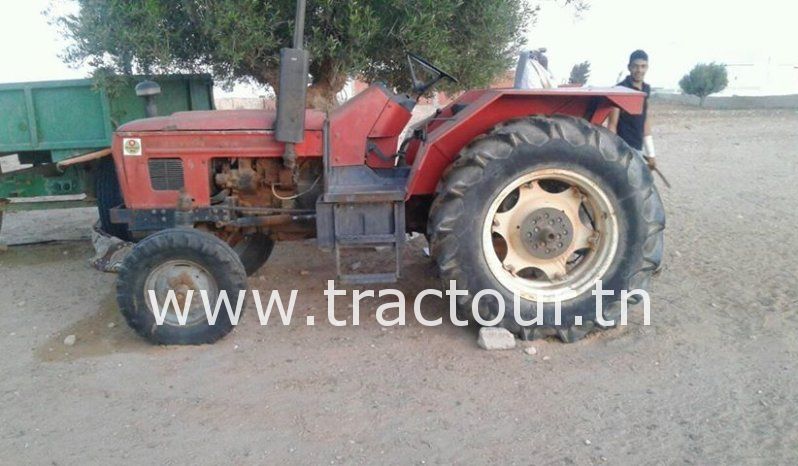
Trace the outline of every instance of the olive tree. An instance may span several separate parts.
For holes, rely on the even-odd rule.
[[[700,98],[700,104],[703,108],[707,96],[724,90],[728,84],[728,79],[726,66],[722,64],[710,63],[708,64],[698,64],[687,74],[683,76],[679,83],[680,87],[685,94],[695,95]]]
[[[574,84],[585,85],[589,79],[590,73],[590,65],[589,61],[584,61],[573,66],[571,70],[569,80],[569,84]]]
[[[533,23],[538,7],[526,0],[308,0],[305,45],[311,55],[309,105],[319,108],[328,108],[335,103],[335,96],[352,76],[384,81],[405,90],[410,86],[404,52],[411,51],[427,58],[460,79],[459,85],[449,84],[448,91],[489,84],[494,77],[507,69],[524,43],[529,25]],[[68,42],[64,57],[67,62],[123,74],[148,74],[182,72],[209,72],[223,82],[249,81],[276,88],[278,84],[279,49],[291,45],[295,0],[71,0],[78,4],[75,13],[53,18],[66,34]],[[583,8],[582,1],[564,0]]]

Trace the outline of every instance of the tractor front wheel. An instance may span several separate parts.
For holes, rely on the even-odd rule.
[[[439,192],[431,209],[429,225],[431,251],[446,287],[452,279],[470,294],[459,298],[458,306],[462,319],[476,314],[525,338],[556,336],[567,342],[577,341],[603,322],[617,321],[621,310],[621,292],[646,288],[662,257],[665,219],[662,203],[643,159],[614,134],[579,119],[568,117],[534,117],[510,122],[468,145],[444,175]],[[603,289],[614,293],[602,298],[602,320],[597,319],[595,287],[599,279]],[[530,326],[519,325],[514,315],[515,296],[519,297],[521,319],[532,322],[538,315],[538,302],[542,321]],[[474,295],[483,290],[494,290],[498,294],[485,296],[473,307]],[[555,314],[556,302],[562,303],[559,322]],[[498,319],[503,304],[504,318]]]
[[[135,246],[122,263],[117,281],[117,299],[120,310],[128,323],[137,333],[157,344],[171,344],[192,345],[212,343],[224,336],[232,330],[233,323],[223,304],[215,322],[212,326],[208,321],[201,292],[206,291],[212,312],[222,292],[226,292],[230,303],[234,310],[240,293],[247,288],[246,273],[239,257],[228,244],[211,234],[191,229],[178,228],[160,231],[146,238]],[[174,306],[170,304],[164,313],[164,305],[172,294],[181,313],[187,309],[183,323]],[[155,313],[163,313],[163,322],[159,323]],[[151,302],[150,291],[154,292],[156,303]]]

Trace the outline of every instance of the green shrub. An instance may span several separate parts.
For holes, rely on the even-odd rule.
[[[706,97],[710,95],[724,90],[728,84],[728,79],[726,66],[722,64],[713,63],[704,64],[698,64],[687,74],[680,80],[679,84],[682,91],[686,94],[694,95],[700,97],[700,105],[703,107]]]

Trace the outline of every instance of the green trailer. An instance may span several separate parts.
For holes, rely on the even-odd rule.
[[[6,172],[0,167],[0,228],[3,212],[56,208],[99,206],[101,220],[107,217],[106,209],[121,201],[113,165],[108,156],[113,130],[126,122],[146,117],[144,100],[137,96],[134,88],[144,77],[117,77],[102,84],[90,79],[23,83],[0,84],[0,162],[5,161]],[[162,89],[156,100],[159,113],[167,115],[178,111],[214,109],[213,82],[209,75],[170,75],[152,78]]]

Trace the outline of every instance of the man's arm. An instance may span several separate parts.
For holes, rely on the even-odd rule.
[[[608,118],[608,129],[612,132],[617,134],[617,127],[619,119],[620,113],[620,109],[616,107],[612,109]]]
[[[654,145],[653,137],[651,129],[651,119],[650,115],[646,115],[646,118],[644,124],[644,149],[648,165],[652,170],[656,168],[656,157]]]

